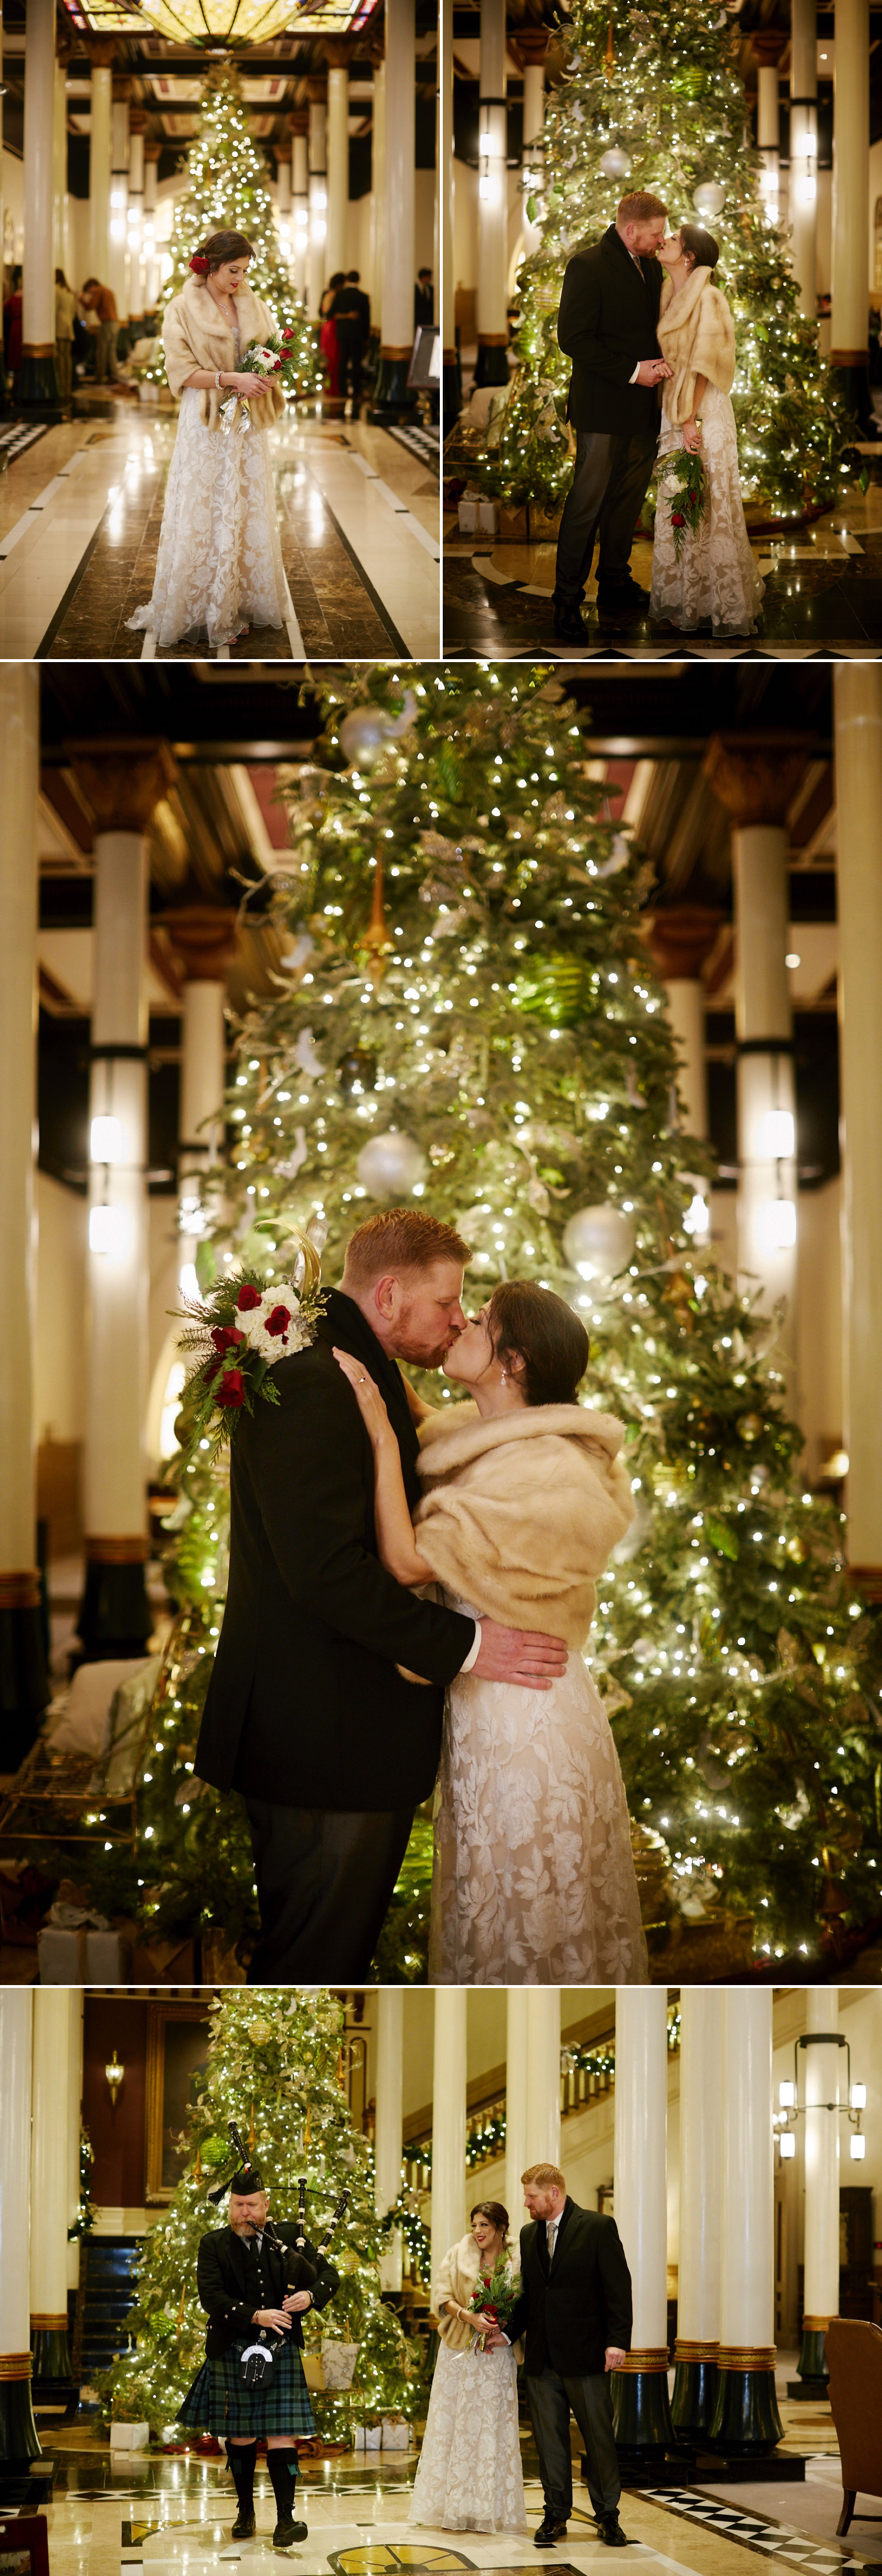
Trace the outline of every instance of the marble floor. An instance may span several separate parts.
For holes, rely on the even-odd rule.
[[[8,464],[0,476],[0,658],[154,658],[154,639],[128,629],[127,620],[150,596],[175,424],[173,415],[116,397],[65,423],[6,441]],[[324,420],[304,410],[287,414],[273,438],[273,461],[290,613],[282,630],[254,630],[220,657],[246,660],[358,658],[389,654],[432,657],[439,652],[439,495],[430,452],[359,420]],[[180,646],[158,658],[190,657],[191,647]]]
[[[754,637],[716,641],[708,634],[681,635],[673,629],[644,623],[624,634],[601,630],[596,616],[596,577],[588,584],[585,646],[562,644],[553,638],[552,600],[555,549],[552,543],[519,544],[460,536],[454,516],[445,511],[443,632],[445,652],[455,659],[488,653],[495,658],[613,659],[766,658],[876,658],[882,650],[882,460],[873,456],[867,493],[852,485],[836,508],[790,541],[758,536],[751,546],[766,587],[760,632]],[[651,580],[651,540],[637,537],[630,556],[633,574],[648,592]]]

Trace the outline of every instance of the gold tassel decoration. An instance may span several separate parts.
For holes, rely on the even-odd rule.
[[[366,971],[376,993],[383,979],[384,968],[383,959],[390,946],[384,908],[384,868],[382,856],[378,850],[375,867],[371,915],[368,926],[363,935],[362,944],[369,952],[369,961]]]
[[[613,26],[612,19],[612,13],[610,13],[607,45],[604,60],[604,68],[607,81],[611,82],[614,76]]]
[[[253,2151],[256,2141],[256,2133],[254,2103],[252,2100],[250,2114],[250,2124],[247,2142],[250,2151]]]
[[[197,2182],[203,2180],[203,2170],[201,2162],[201,2148],[197,2144],[197,2155],[194,2173],[194,2177]]]
[[[344,2090],[344,2059],[342,2042],[338,2051],[337,2072],[337,2078],[339,2089]]]
[[[185,2315],[186,2290],[182,2289],[179,2307],[177,2323],[177,2330],[179,2336],[184,2328]]]
[[[311,2142],[311,2103],[308,2103],[307,2108],[304,2132],[304,2149],[308,2148]]]

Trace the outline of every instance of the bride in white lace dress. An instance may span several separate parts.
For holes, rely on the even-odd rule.
[[[397,1581],[417,1587],[436,1577],[449,1606],[560,1637],[570,1649],[565,1673],[545,1691],[458,1674],[448,1693],[436,1805],[430,1972],[433,1982],[456,1984],[645,1983],[648,1975],[624,1786],[608,1719],[582,1656],[596,1601],[595,1580],[634,1515],[620,1423],[579,1403],[576,1393],[590,1354],[585,1330],[564,1300],[530,1282],[506,1282],[459,1335],[444,1363],[444,1374],[468,1387],[473,1403],[421,1408],[419,1473],[425,1490],[412,1528],[397,1447],[379,1391],[347,1353],[334,1354],[350,1380],[374,1448],[378,1549]]]
[[[663,419],[658,461],[680,448],[701,455],[706,477],[705,509],[695,535],[685,529],[678,564],[672,514],[680,506],[671,474],[659,478],[650,603],[650,618],[688,633],[708,626],[716,638],[753,634],[765,589],[749,544],[742,501],[735,420],[730,395],[736,360],[734,328],[726,299],[712,281],[720,252],[713,236],[698,225],[684,225],[662,241],[656,254],[665,271],[657,336],[671,373],[663,388]]]
[[[408,2519],[410,2523],[460,2531],[527,2533],[519,2437],[516,2375],[519,2347],[486,2351],[475,2322],[470,2322],[470,2305],[479,2277],[489,2284],[497,2259],[505,2253],[509,2216],[500,2203],[482,2202],[471,2211],[471,2232],[445,2255],[433,2291],[433,2305],[439,2321],[440,2342],[425,2432]],[[511,2257],[507,2266],[512,2282],[518,2277]]]
[[[180,395],[180,410],[168,478],[152,598],[127,621],[130,628],[151,630],[159,647],[205,638],[214,650],[248,634],[250,627],[282,628],[288,604],[267,431],[285,407],[280,387],[240,368],[241,351],[276,329],[270,311],[246,284],[252,248],[244,236],[227,229],[211,236],[191,260],[192,275],[166,310],[162,332],[170,391]],[[224,426],[220,406],[237,394],[248,404],[247,415],[238,405],[232,426]]]

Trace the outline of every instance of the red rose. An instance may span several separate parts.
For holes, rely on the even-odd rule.
[[[279,372],[282,365],[282,360],[280,356],[275,361],[273,372]]]
[[[272,1336],[282,1336],[286,1334],[291,1320],[290,1310],[281,1305],[277,1305],[266,1320],[265,1327],[268,1334]]]
[[[217,1352],[221,1355],[229,1348],[243,1341],[245,1337],[239,1329],[231,1326],[213,1328],[211,1337]]]
[[[205,255],[198,253],[192,256],[189,263],[190,270],[199,275],[208,274],[209,262]]]
[[[683,527],[686,523],[684,514],[679,512],[672,512],[671,517],[673,526],[678,527]]]
[[[261,1293],[257,1288],[244,1283],[237,1296],[237,1310],[246,1311],[252,1310],[261,1303]]]
[[[245,1392],[243,1374],[237,1368],[225,1372],[217,1392],[217,1403],[228,1408],[235,1408],[243,1405]]]
[[[282,332],[283,345],[290,344],[293,340],[294,335],[292,330],[287,329]]]

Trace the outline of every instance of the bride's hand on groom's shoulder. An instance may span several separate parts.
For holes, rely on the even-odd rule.
[[[384,1400],[370,1375],[351,1354],[334,1345],[333,1356],[351,1386],[372,1442],[377,1446],[390,1432],[389,1418]]]

